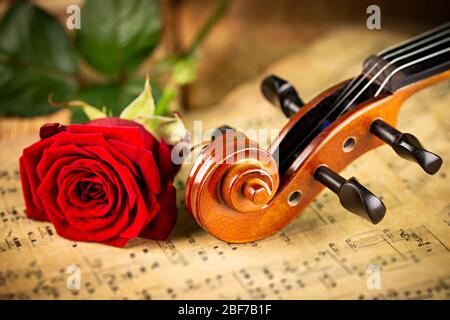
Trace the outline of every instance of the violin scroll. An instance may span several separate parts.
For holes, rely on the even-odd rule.
[[[239,212],[251,212],[259,209],[268,203],[274,196],[278,188],[279,182],[279,176],[276,167],[275,161],[267,151],[260,149],[255,145],[254,147],[247,146],[235,153],[236,162],[230,165],[223,175],[219,184],[222,197],[229,207]],[[239,160],[240,155],[244,158]]]
[[[418,91],[437,82],[450,78],[450,69],[440,73],[425,76],[413,82],[400,87],[394,92],[385,91],[373,95],[373,90],[367,90],[364,98],[351,97],[345,98],[345,94],[355,81],[347,81],[330,88],[304,105],[294,88],[287,82],[275,76],[267,77],[262,84],[263,95],[280,108],[289,119],[267,151],[261,148],[242,133],[228,127],[222,127],[217,130],[213,141],[203,149],[190,173],[186,187],[186,206],[188,211],[205,230],[221,240],[237,243],[255,241],[271,235],[284,227],[301,214],[326,186],[336,194],[344,208],[374,224],[379,223],[385,217],[386,209],[382,201],[354,178],[346,179],[338,174],[360,156],[387,142],[399,156],[416,162],[429,174],[437,173],[442,164],[442,158],[424,149],[418,139],[410,134],[401,133],[395,127],[401,106],[406,99]]]
[[[222,126],[223,130],[216,131],[214,140],[202,150],[199,159],[191,171],[186,188],[186,206],[193,217],[204,229],[221,239],[231,242],[242,242],[253,241],[255,237],[260,238],[265,237],[268,231],[261,227],[261,219],[265,219],[262,210],[275,196],[279,187],[280,180],[276,161],[268,151],[259,147],[257,143],[247,138],[244,134],[229,127]],[[266,228],[271,229],[270,223],[266,223]]]

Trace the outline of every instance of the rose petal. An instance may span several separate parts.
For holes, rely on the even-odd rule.
[[[159,173],[161,177],[161,180],[163,183],[169,181],[173,181],[173,179],[175,175],[176,170],[174,165],[171,159],[171,150],[167,144],[163,141],[161,141],[158,147],[158,163]]]
[[[69,201],[67,200],[65,192],[60,192],[57,197],[59,206],[64,210],[65,216],[72,226],[87,233],[85,234],[90,238],[90,232],[96,230],[98,239],[106,239],[111,237],[111,233],[117,233],[127,226],[128,220],[128,213],[130,208],[134,207],[136,196],[127,196],[127,202],[122,201],[128,193],[123,188],[123,180],[116,177],[116,171],[114,171],[105,163],[100,162],[99,160],[79,159],[69,166],[62,169],[58,179],[58,185],[63,185],[62,190],[66,190],[67,186],[65,186],[63,181],[71,180],[71,173],[81,170],[87,170],[99,167],[94,170],[100,170],[117,190],[117,195],[110,195],[111,201],[113,197],[117,196],[116,206],[107,212],[102,212],[102,215],[94,214],[88,216],[90,211],[88,210],[83,214],[78,207],[71,206]],[[107,227],[112,230],[107,233],[102,230]]]
[[[52,147],[64,145],[73,144],[84,150],[86,146],[100,146],[104,148],[118,161],[124,165],[129,169],[134,176],[138,174],[135,167],[133,166],[132,162],[128,159],[111,145],[101,134],[77,134],[66,132],[68,133],[61,133],[57,135]]]
[[[38,164],[44,150],[51,145],[54,140],[56,136],[53,136],[48,139],[41,140],[24,149],[22,158],[21,173],[22,179],[26,179],[32,199],[28,199],[30,203],[32,201],[37,208],[42,208],[42,204],[40,199],[37,195],[36,191],[40,183],[40,180],[37,174],[36,169],[37,164]]]
[[[73,161],[80,158],[86,157],[90,157],[90,154],[74,144],[69,144],[65,145],[55,146],[51,148],[45,149],[39,162],[36,167],[36,171],[40,180],[43,180],[45,176],[53,165],[54,165],[55,159],[69,158]]]
[[[43,125],[42,125],[40,129],[39,135],[41,139],[45,139],[50,137],[58,133],[62,132],[66,130],[66,126],[63,125],[59,123],[48,123]]]
[[[110,130],[122,130],[123,127],[137,127],[140,131],[140,135],[139,139],[131,140],[129,144],[136,145],[136,141],[143,141],[143,148],[150,150],[152,150],[154,144],[158,142],[155,137],[151,133],[145,129],[143,125],[134,121],[113,117],[108,118],[98,119],[91,121],[86,124],[88,126],[94,126],[107,127],[111,129],[106,132],[107,136],[104,136],[108,139],[114,139],[114,137],[108,135]],[[87,128],[83,130],[89,130],[89,128]],[[121,139],[124,135],[120,135]],[[117,140],[124,141],[119,139]],[[85,132],[91,132],[87,131]]]
[[[26,213],[28,217],[33,219],[45,221],[49,220],[47,215],[45,211],[41,206],[36,204],[33,200],[34,194],[34,190],[31,189],[28,177],[31,173],[28,173],[26,168],[24,164],[24,159],[22,156],[19,161],[20,169],[20,175],[26,208],[27,208]]]
[[[110,212],[112,207],[115,203],[114,198],[115,199],[121,196],[116,193],[116,188],[114,188],[114,192],[111,191],[112,186],[103,182],[99,176],[95,176],[95,179],[101,184],[106,186],[105,188],[110,195],[110,196],[104,195],[103,198],[96,199],[92,201],[88,201],[80,199],[80,195],[78,194],[77,185],[85,179],[94,179],[85,177],[90,174],[86,171],[79,170],[78,172],[74,171],[73,165],[62,168],[60,175],[58,177],[58,190],[64,190],[64,192],[59,192],[57,199],[59,206],[64,211],[66,216],[77,218],[88,218],[101,217]]]
[[[176,222],[177,217],[176,196],[176,191],[172,184],[168,183],[164,188],[158,201],[161,207],[158,213],[142,231],[141,230],[140,236],[151,239],[160,240],[164,240],[168,237]]]
[[[159,171],[154,158],[151,152],[145,149],[139,149],[135,147],[116,140],[109,140],[109,143],[113,146],[128,158],[138,167],[139,167],[145,181],[147,188],[148,192],[155,194],[157,194],[161,191],[160,176],[158,172]]]
[[[107,140],[112,139],[121,141],[128,144],[133,145],[140,148],[146,148],[151,149],[156,141],[142,126],[124,126],[120,127],[116,126],[108,126],[86,125],[70,125],[67,129],[68,132],[75,134],[100,134]]]

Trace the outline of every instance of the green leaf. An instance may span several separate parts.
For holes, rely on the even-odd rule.
[[[110,76],[116,76],[134,71],[155,48],[160,37],[162,20],[161,18],[159,0],[87,0],[81,11],[81,29],[77,31],[76,45],[83,58],[92,66],[99,71]]]
[[[144,79],[132,79],[123,84],[114,83],[99,85],[94,85],[82,87],[77,97],[78,100],[85,101],[91,105],[95,106],[100,109],[105,106],[108,115],[119,116],[123,109],[137,97],[141,92],[144,85]],[[74,108],[71,121],[73,123],[82,123],[89,120],[79,108]],[[157,100],[161,94],[159,87],[155,82],[151,81],[152,94]]]
[[[52,93],[56,100],[67,100],[71,98],[76,89],[75,73],[79,70],[74,51],[63,28],[55,18],[28,2],[16,1],[9,9],[0,23],[0,116],[32,116],[51,113],[57,110],[48,104],[48,95]]]
[[[90,104],[97,107],[99,109],[105,108],[108,115],[116,115],[120,113],[119,109],[122,102],[122,98],[123,88],[115,83],[109,83],[111,84],[94,85],[83,87],[82,88],[77,96],[77,100],[85,101]]]
[[[89,119],[86,114],[85,114],[81,108],[74,108],[71,115],[71,123],[74,124],[79,124],[84,123],[89,121]]]
[[[131,120],[133,120],[140,116],[150,116],[154,114],[155,109],[155,105],[148,77],[147,78],[142,93],[125,108],[120,115],[120,118]]]
[[[135,119],[136,122],[140,123],[150,132],[159,139],[162,139],[169,143],[173,145],[181,141],[187,134],[187,130],[178,114],[174,114],[173,116],[161,116],[157,115],[147,116],[140,116]]]

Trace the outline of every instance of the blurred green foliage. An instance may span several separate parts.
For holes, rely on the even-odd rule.
[[[142,63],[157,47],[163,26],[159,0],[86,0],[81,10],[81,28],[76,30],[75,41],[71,41],[61,23],[54,17],[27,1],[19,0],[13,3],[0,22],[0,116],[18,116],[25,117],[46,114],[56,111],[55,107],[49,105],[48,97],[51,93],[54,101],[82,100],[99,108],[106,107],[109,115],[118,115],[142,90],[145,81],[134,73]],[[156,104],[156,113],[163,115],[169,111],[169,106],[178,93],[177,87],[194,81],[197,73],[198,63],[197,48],[205,36],[226,10],[228,0],[219,0],[217,7],[201,29],[190,47],[185,51],[157,62],[161,70],[168,74],[168,81],[162,86],[152,80],[152,91]],[[90,83],[80,80],[79,59],[83,60],[106,79],[104,84]],[[73,110],[72,122],[78,123],[88,120],[80,110]]]
[[[129,0],[123,1],[111,0],[91,1],[86,2],[82,10],[82,28],[77,32],[76,47],[81,57],[97,70],[108,76],[115,77],[134,71],[147,56],[156,48],[162,28],[162,21],[160,14],[159,2],[151,0]]]
[[[55,100],[66,100],[76,92],[77,86],[75,76],[78,71],[78,64],[75,52],[62,26],[51,16],[45,12],[34,7],[29,3],[18,1],[13,4],[0,23],[0,115],[31,116],[53,112],[55,108],[50,106],[47,101],[48,94],[53,91]]]

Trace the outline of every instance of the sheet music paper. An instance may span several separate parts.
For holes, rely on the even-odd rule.
[[[165,241],[137,239],[124,250],[100,244],[72,242],[59,237],[50,223],[32,221],[26,218],[18,171],[18,158],[23,148],[36,140],[37,136],[0,141],[0,299],[7,299],[215,299],[303,299],[307,298],[330,299],[419,299],[450,298],[450,180],[450,120],[448,106],[450,99],[450,85],[448,81],[416,94],[403,106],[399,127],[418,136],[427,148],[443,156],[444,164],[437,176],[429,177],[414,164],[398,158],[389,147],[384,146],[363,156],[341,174],[347,177],[355,176],[374,193],[381,196],[388,209],[386,218],[376,227],[343,210],[334,194],[326,190],[293,223],[271,237],[252,243],[235,245],[219,241],[198,227],[183,209],[183,187],[189,166],[184,167],[176,184],[180,201],[179,219],[172,235]],[[271,66],[266,73],[276,73],[292,82],[306,101],[330,86],[358,73],[365,57],[405,38],[380,32],[345,29],[321,38],[314,44]],[[192,127],[192,121],[202,119],[204,129],[226,124],[237,128],[260,127],[280,129],[286,121],[282,113],[265,102],[259,91],[259,78],[236,89],[213,110],[186,115],[187,125]],[[80,267],[81,290],[67,289],[73,265]]]

